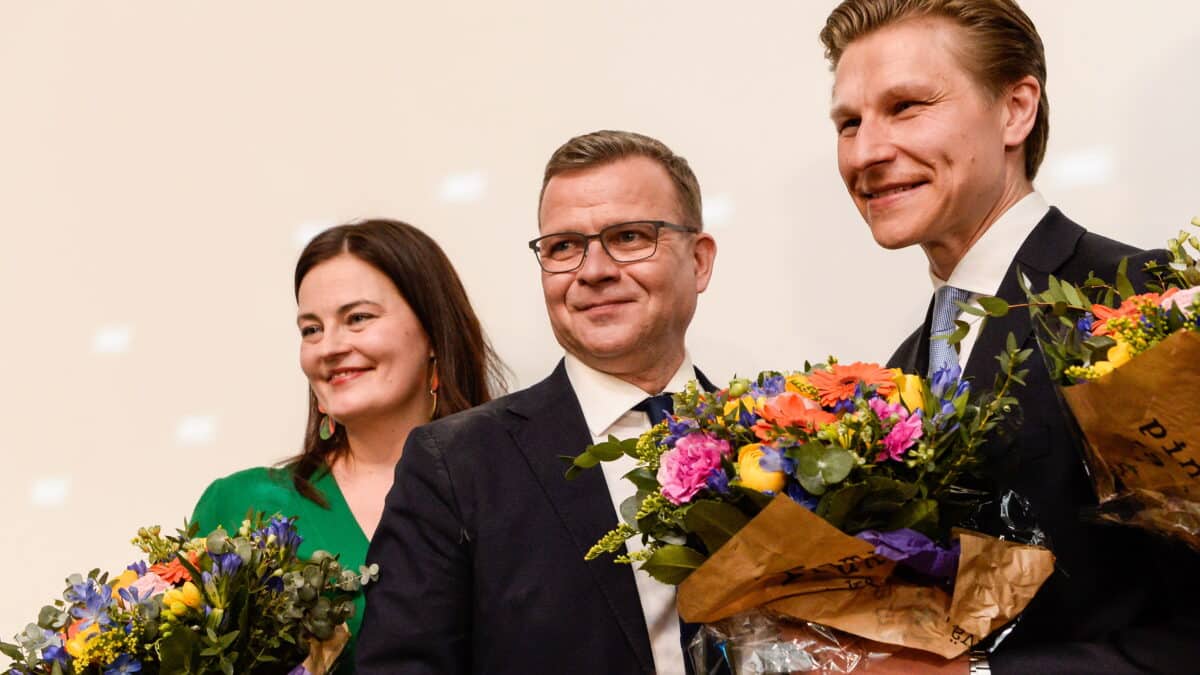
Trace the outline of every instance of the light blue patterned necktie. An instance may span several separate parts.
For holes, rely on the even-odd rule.
[[[930,333],[929,368],[927,375],[931,377],[940,369],[958,364],[958,351],[944,339],[936,339],[940,336],[947,336],[954,331],[956,319],[961,311],[956,302],[967,302],[970,295],[969,291],[945,285],[935,291]]]

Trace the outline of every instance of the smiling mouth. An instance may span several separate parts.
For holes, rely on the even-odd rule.
[[[340,369],[332,372],[328,379],[328,382],[335,385],[349,381],[370,370],[367,368],[359,369]]]
[[[927,182],[918,182],[911,184],[898,186],[886,189],[876,192],[862,192],[863,196],[869,200],[883,198],[899,194],[923,186]]]
[[[609,301],[599,302],[580,306],[577,311],[584,312],[599,309],[604,309],[633,302],[628,300],[613,300]]]

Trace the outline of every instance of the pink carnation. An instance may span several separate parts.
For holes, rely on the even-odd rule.
[[[730,455],[732,451],[728,442],[702,433],[693,433],[679,439],[673,449],[663,454],[661,458],[657,478],[662,487],[661,493],[676,506],[690,501],[696,493],[705,487],[707,479],[714,470],[720,468],[722,458]]]
[[[153,572],[148,572],[130,584],[129,588],[137,591],[138,597],[143,598],[150,597],[164,592],[172,587],[172,585]]]
[[[882,422],[888,422],[894,417],[904,421],[908,416],[908,411],[902,403],[889,404],[885,399],[878,397],[873,397],[868,400],[868,405],[877,418]]]
[[[903,457],[904,453],[913,446],[923,433],[921,416],[918,412],[895,424],[883,440],[884,450],[878,454],[875,461],[879,462],[889,459],[899,462]]]
[[[1161,306],[1164,309],[1170,309],[1172,306],[1177,307],[1187,316],[1191,316],[1191,308],[1200,294],[1200,286],[1196,286],[1188,289],[1181,290],[1162,299]]]

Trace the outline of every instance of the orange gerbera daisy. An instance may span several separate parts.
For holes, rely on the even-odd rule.
[[[856,362],[848,365],[835,364],[828,370],[813,370],[808,379],[818,390],[822,406],[832,406],[843,400],[853,398],[856,388],[861,384],[864,388],[873,387],[879,396],[888,397],[895,389],[894,372],[873,363]]]
[[[809,399],[800,394],[792,392],[784,392],[764,404],[760,412],[762,419],[755,425],[754,430],[758,438],[768,441],[774,425],[782,427],[797,427],[809,432],[815,431],[822,425],[836,421],[836,416],[819,408]]]
[[[1092,334],[1098,336],[1111,335],[1112,331],[1107,324],[1109,320],[1115,318],[1128,318],[1135,319],[1139,318],[1146,307],[1151,305],[1156,306],[1160,305],[1162,301],[1174,295],[1179,289],[1171,288],[1161,295],[1153,292],[1134,296],[1126,299],[1116,308],[1112,308],[1099,304],[1093,304],[1092,309],[1094,320],[1092,327]]]
[[[153,572],[166,582],[174,585],[182,581],[191,581],[192,577],[176,556],[166,563],[156,563],[149,568],[149,572]],[[195,567],[198,563],[198,555],[194,552],[189,552],[187,555],[189,562]]]

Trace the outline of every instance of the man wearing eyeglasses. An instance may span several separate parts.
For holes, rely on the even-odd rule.
[[[635,489],[620,477],[631,468],[612,461],[568,483],[563,459],[612,434],[623,438],[637,435],[662,418],[671,394],[698,376],[685,349],[685,336],[700,294],[708,284],[716,251],[714,239],[702,231],[700,187],[687,162],[655,139],[627,132],[601,131],[571,139],[554,153],[546,167],[539,209],[539,237],[530,242],[538,266],[551,326],[566,355],[551,375],[532,387],[417,429],[409,437],[367,559],[381,566],[380,582],[369,587],[357,664],[359,673],[465,673],[684,674],[683,642],[688,636],[674,609],[674,589],[607,558],[584,562],[586,550],[618,522],[618,507]]]

